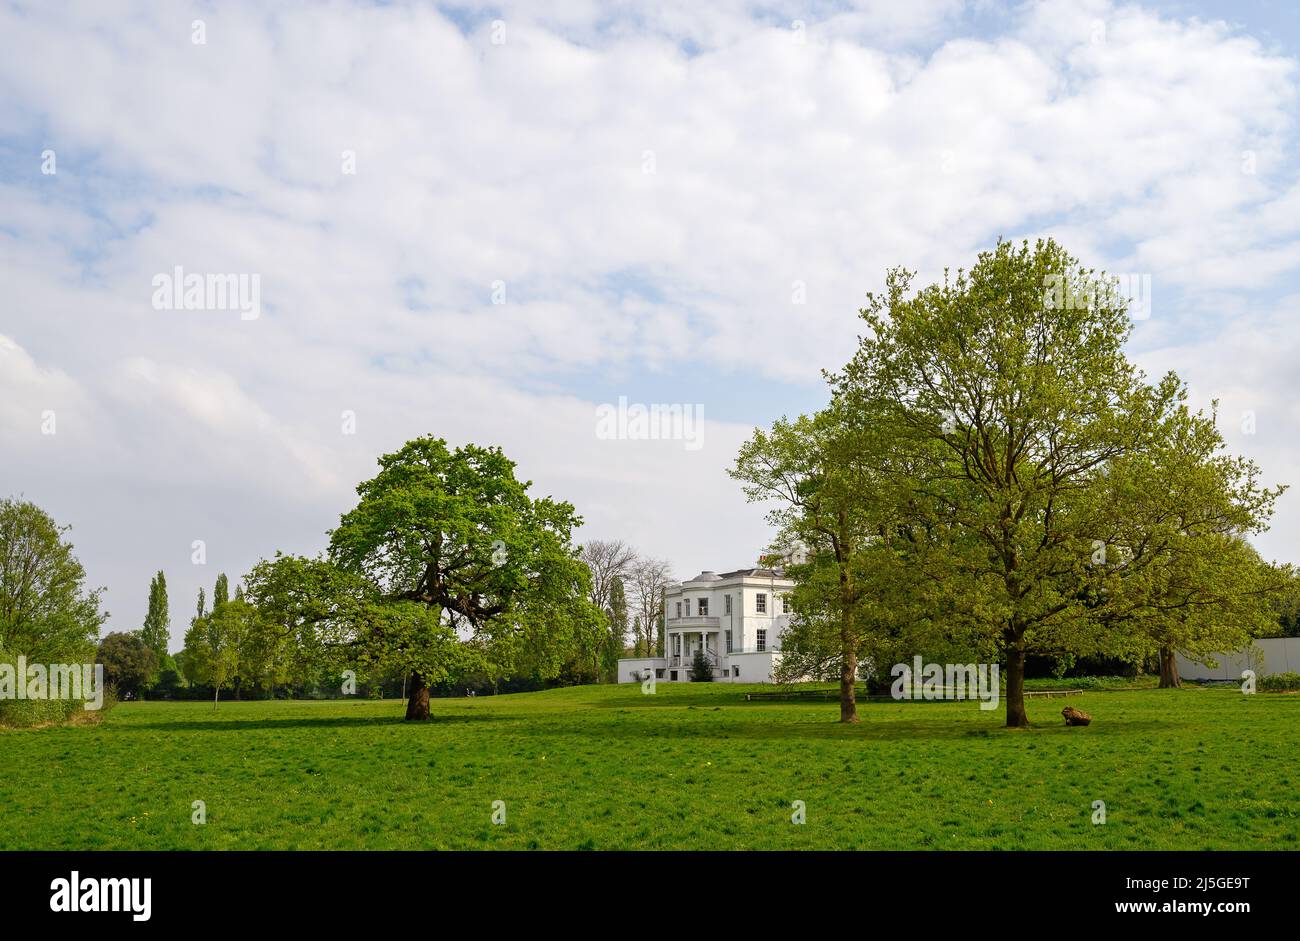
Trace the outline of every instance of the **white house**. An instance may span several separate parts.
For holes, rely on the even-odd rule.
[[[653,675],[663,681],[690,681],[689,673],[696,651],[701,649],[714,670],[714,680],[749,683],[771,682],[773,670],[780,658],[781,638],[791,618],[786,596],[795,586],[781,569],[749,568],[720,574],[708,571],[665,590],[665,657],[621,659],[618,666],[619,682],[636,682]]]

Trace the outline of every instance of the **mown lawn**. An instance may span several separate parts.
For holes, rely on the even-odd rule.
[[[840,726],[834,703],[745,703],[743,685],[661,685],[652,697],[629,685],[433,702],[434,721],[406,725],[397,701],[221,703],[135,703],[119,705],[100,725],[0,732],[0,849],[806,849],[1297,849],[1300,837],[1300,696],[1209,690],[1106,692],[1029,702],[1034,730],[1005,731],[1001,712],[981,712],[975,703],[867,703],[860,726]],[[1066,729],[1058,713],[1067,702],[1095,715],[1092,727]],[[206,825],[190,822],[195,800],[206,802]],[[1091,824],[1095,800],[1106,801],[1106,824]],[[505,801],[506,824],[492,824],[493,801]],[[806,825],[790,822],[796,799],[806,805]]]

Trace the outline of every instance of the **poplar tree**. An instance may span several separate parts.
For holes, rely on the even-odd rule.
[[[615,575],[610,587],[609,628],[603,654],[603,665],[604,678],[613,681],[617,681],[617,661],[623,655],[628,629],[628,607],[623,578]]]
[[[161,663],[168,652],[170,629],[169,604],[166,582],[164,572],[160,570],[152,579],[150,585],[147,613],[140,632],[140,637],[148,647],[154,651]]]
[[[229,601],[229,594],[228,579],[226,573],[221,573],[217,576],[212,599],[212,607],[214,612],[221,606]]]

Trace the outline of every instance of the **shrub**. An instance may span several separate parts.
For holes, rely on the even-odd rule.
[[[170,699],[175,698],[183,683],[183,679],[176,669],[164,666],[160,668],[156,682],[148,691],[150,698]]]
[[[45,699],[47,700],[0,700],[0,726],[22,728],[43,725],[62,724],[73,718],[76,713],[85,711],[82,702],[77,701]]]
[[[700,648],[695,653],[689,672],[691,681],[696,682],[711,682],[714,677],[714,667]]]
[[[1026,690],[1067,689],[1090,690],[1104,690],[1127,689],[1142,687],[1154,687],[1159,679],[1148,675],[1136,677],[1121,675],[1114,676],[1069,676],[1057,678],[1026,679],[1025,686]],[[1001,679],[1005,687],[1005,674]]]
[[[1257,688],[1264,691],[1300,691],[1300,673],[1289,672],[1258,677]]]
[[[95,714],[84,709],[84,700],[44,699],[39,700],[8,698],[8,691],[5,698],[0,698],[0,727],[22,728],[43,725],[61,724],[80,717]],[[17,655],[0,649],[0,665],[8,665],[14,672],[14,683],[25,682],[27,678],[17,677]],[[112,701],[109,693],[105,689],[103,711],[107,710]]]

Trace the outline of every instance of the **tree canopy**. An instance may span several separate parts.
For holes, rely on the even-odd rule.
[[[121,633],[110,633],[99,644],[96,654],[96,661],[104,666],[104,682],[113,687],[121,697],[137,695],[142,687],[147,684],[160,667],[157,655],[137,634]]]
[[[1006,663],[1007,725],[1025,726],[1023,683],[1026,656],[1185,650],[1232,649],[1276,614],[1266,596],[1281,580],[1243,541],[1264,528],[1282,488],[1263,487],[1253,462],[1227,455],[1213,416],[1188,409],[1186,386],[1172,372],[1152,383],[1123,354],[1131,328],[1125,300],[1106,275],[1084,267],[1051,240],[1033,244],[1000,242],[971,268],[917,290],[909,271],[896,268],[860,313],[867,327],[854,358],[830,379],[833,400],[823,412],[760,432],[742,449],[735,473],[753,498],[779,500],[773,522],[810,549],[808,564],[791,569],[800,582],[793,648],[836,657],[842,669],[842,718],[852,722],[848,700],[853,658],[867,646],[931,627],[973,649],[990,651]],[[840,638],[832,644],[824,631],[837,621]]]
[[[571,654],[576,640],[600,624],[601,612],[588,600],[590,576],[572,543],[572,532],[581,522],[570,503],[528,496],[531,483],[516,479],[514,465],[499,449],[468,445],[451,449],[443,439],[422,437],[379,459],[380,473],[357,487],[359,500],[331,533],[327,556],[315,559],[280,555],[259,564],[246,580],[248,598],[281,630],[294,635],[299,656],[322,658],[357,670],[400,667],[410,673],[408,719],[428,719],[428,685],[472,669],[492,675],[521,672],[553,677]]]
[[[92,652],[101,626],[107,618],[100,605],[101,589],[87,589],[85,570],[73,553],[73,546],[64,538],[69,527],[58,525],[51,516],[31,502],[7,498],[0,501],[0,650],[25,655],[32,661],[72,662]]]
[[[150,582],[147,612],[139,636],[157,655],[160,665],[167,655],[170,638],[170,626],[169,603],[165,574],[160,569]]]

